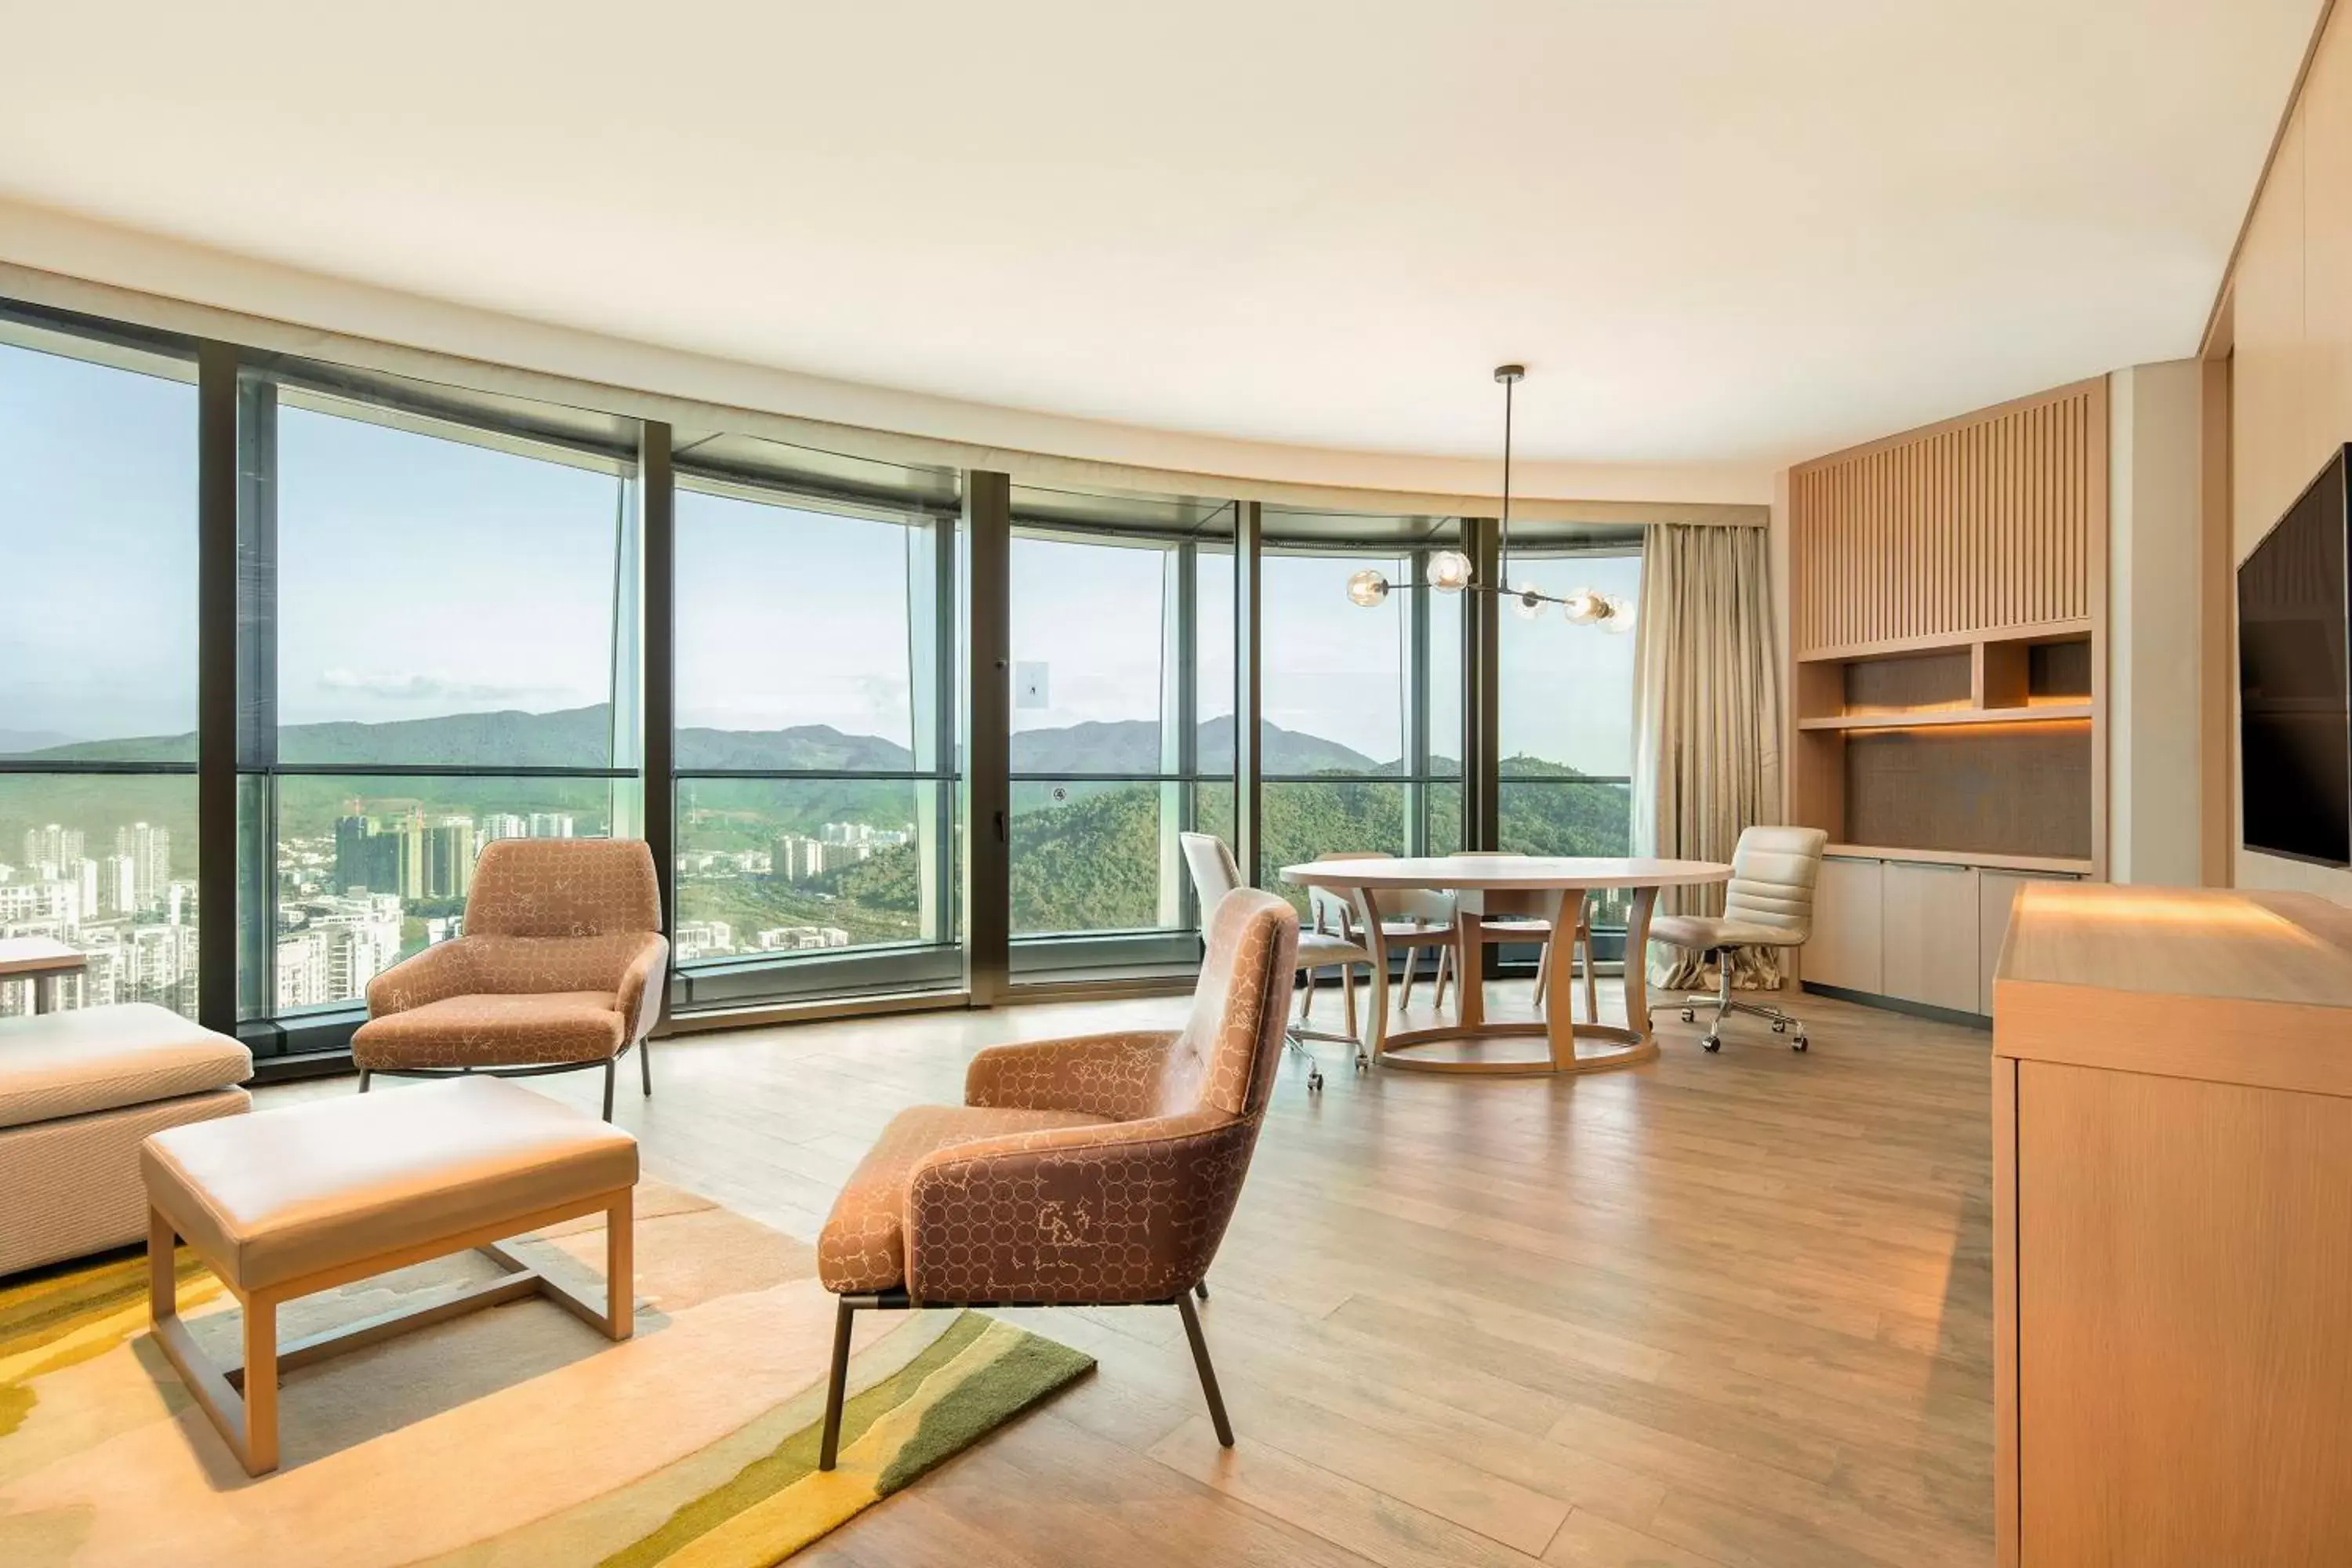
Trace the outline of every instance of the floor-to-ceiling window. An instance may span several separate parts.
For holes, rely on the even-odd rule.
[[[1027,975],[1191,958],[1190,938],[1155,947],[1147,939],[1192,930],[1194,906],[1178,836],[1190,828],[1231,833],[1234,700],[1232,506],[1175,498],[1095,496],[1016,486],[1011,563],[1012,797],[1009,873],[1016,972]]]
[[[197,1001],[196,815],[197,407],[194,358],[156,342],[32,313],[0,310],[0,552],[11,582],[0,643],[0,937],[43,936],[65,942],[87,954],[85,973],[58,984],[61,1006],[147,1000],[194,1016]],[[0,985],[0,1014],[28,1009],[30,984]]]
[[[512,405],[387,378],[289,363],[248,370],[239,387],[240,1016],[297,1021],[313,1010],[349,1008],[375,973],[459,930],[479,847],[499,837],[569,838],[639,833],[634,426],[600,416]]]
[[[1634,650],[1633,636],[1567,622],[1557,605],[1528,616],[1507,601],[1498,620],[1499,848],[1547,856],[1622,856],[1630,853]],[[1638,602],[1642,563],[1637,541],[1582,549],[1514,552],[1511,576],[1562,595],[1587,587],[1633,604]],[[1624,895],[1595,895],[1592,917],[1597,929],[1622,930],[1626,913]]]
[[[740,435],[688,436],[679,443],[676,502],[677,953],[688,1005],[738,1004],[834,992],[945,984],[958,978],[957,480],[952,473],[864,464]]]
[[[1262,578],[1262,848],[1259,871],[1265,885],[1296,895],[1277,880],[1280,867],[1335,852],[1445,853],[1459,847],[1462,818],[1462,598],[1423,586],[1428,555],[1455,543],[1459,531],[1450,520],[1338,518],[1268,510]],[[1394,586],[1380,603],[1363,606],[1349,598],[1349,580],[1365,569],[1379,572]]]

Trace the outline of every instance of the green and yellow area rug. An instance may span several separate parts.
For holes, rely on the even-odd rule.
[[[1091,1357],[978,1312],[861,1313],[840,1464],[833,1473],[814,1469],[834,1310],[807,1246],[695,1196],[647,1184],[638,1189],[636,1337],[617,1345],[544,1298],[482,1310],[288,1374],[281,1392],[282,1468],[247,1479],[148,1336],[144,1258],[134,1256],[0,1285],[0,1562],[11,1568],[306,1564],[457,1568],[751,1568],[781,1561],[1091,1369]],[[449,1258],[287,1305],[282,1341],[384,1311],[496,1271],[487,1258]],[[236,1302],[183,1250],[182,1311],[216,1364],[239,1357]],[[535,1265],[592,1287],[604,1255],[600,1217],[548,1231],[516,1248]]]

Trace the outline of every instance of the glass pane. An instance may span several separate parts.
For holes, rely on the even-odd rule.
[[[1531,620],[1507,611],[1499,619],[1499,726],[1503,776],[1624,778],[1631,773],[1635,637],[1568,623],[1554,605]],[[1514,560],[1513,575],[1563,595],[1580,586],[1638,600],[1642,559],[1636,555],[1583,555]]]
[[[1012,542],[1010,641],[1013,665],[1012,767],[1019,773],[1155,773],[1165,770],[1160,729],[1164,694],[1162,659],[1173,552],[1160,546],[1128,546],[1019,536]]]
[[[0,343],[0,545],[16,587],[0,630],[0,753],[109,761],[195,760],[197,547],[196,391],[191,381]],[[157,359],[155,369],[193,372]]]
[[[1433,783],[1425,787],[1427,853],[1438,856],[1457,853],[1462,847],[1462,820],[1463,787],[1457,783]]]
[[[278,922],[274,994],[277,1012],[344,1003],[363,995],[367,981],[399,959],[461,931],[465,901],[480,846],[501,837],[603,837],[610,835],[614,789],[609,780],[383,775],[278,778],[277,792]]]
[[[1406,852],[1404,816],[1407,786],[1394,781],[1331,781],[1270,783],[1262,785],[1263,845],[1260,884],[1283,895],[1305,910],[1305,890],[1280,881],[1279,871],[1285,866],[1341,852],[1379,851],[1399,856]]]
[[[278,679],[278,755],[285,762],[605,767],[611,762],[615,567],[629,489],[617,472],[372,421],[361,405],[301,394],[304,405],[277,408]]]
[[[1261,769],[1265,775],[1395,773],[1403,755],[1407,593],[1393,592],[1377,606],[1358,606],[1346,596],[1348,578],[1366,567],[1381,571],[1394,583],[1407,580],[1410,564],[1397,557],[1267,555],[1263,562],[1264,736]]]
[[[1565,780],[1552,781],[1505,780],[1499,786],[1499,847],[1507,852],[1549,856],[1624,856],[1630,854],[1631,788],[1625,784]],[[1621,894],[1595,894],[1594,923],[1622,929],[1626,898]]]
[[[935,608],[924,602],[910,617],[910,600],[931,590],[932,528],[682,489],[677,499],[677,760],[680,767],[908,771],[932,763],[917,762],[915,653],[910,626],[928,630]]]
[[[47,936],[90,954],[86,974],[58,982],[61,1007],[137,1001],[154,1002],[193,1017],[197,1010],[196,781],[193,775],[0,775],[0,937]],[[0,1014],[21,1014],[31,1006],[29,984],[0,985]]]
[[[1012,931],[1017,936],[1147,930],[1177,923],[1175,898],[1183,873],[1180,859],[1169,865],[1160,839],[1164,795],[1178,794],[1179,786],[1146,783],[1016,782],[1013,785],[1011,847]]]
[[[1236,683],[1234,668],[1234,560],[1231,552],[1202,547],[1195,556],[1195,645],[1193,655],[1198,725],[1196,765],[1205,772],[1232,772]]]
[[[1433,775],[1459,777],[1462,772],[1465,683],[1463,664],[1465,595],[1430,593],[1428,612],[1429,771]],[[1458,805],[1454,814],[1458,825]]]
[[[949,843],[939,824],[941,786],[926,780],[697,779],[678,782],[677,950],[681,964],[952,940],[939,903],[955,883],[954,867],[936,863]]]

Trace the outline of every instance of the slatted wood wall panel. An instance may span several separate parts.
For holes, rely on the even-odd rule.
[[[1792,640],[1797,656],[2090,617],[2106,522],[2106,384],[2098,379],[1799,466],[1790,474]]]

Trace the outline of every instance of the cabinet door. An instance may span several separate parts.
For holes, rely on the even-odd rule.
[[[1979,960],[1980,913],[1976,868],[1914,861],[1887,861],[1883,875],[1883,991],[1886,995],[1964,1012],[1977,1012],[1980,982]]]
[[[1802,980],[1874,994],[1881,991],[1881,862],[1875,859],[1825,858],[1817,881],[1811,936],[1799,956]]]
[[[2015,897],[2021,887],[2038,881],[2075,881],[2081,879],[2057,874],[1984,869],[1979,870],[1979,935],[1978,1012],[1990,1016],[1993,1009],[1993,982]]]

